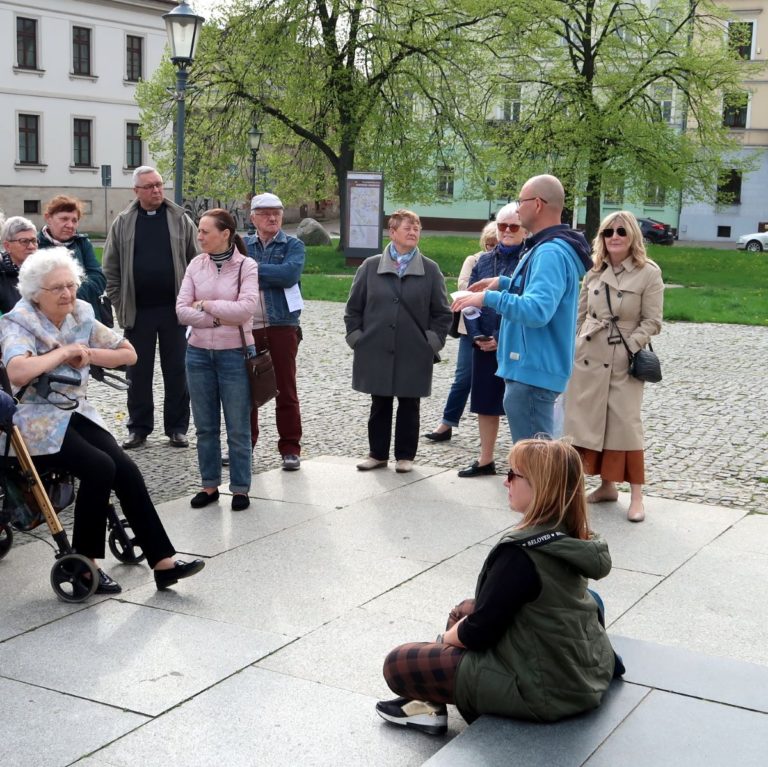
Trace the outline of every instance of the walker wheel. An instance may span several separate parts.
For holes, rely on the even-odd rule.
[[[0,559],[4,558],[12,546],[13,540],[13,532],[11,526],[8,524],[0,524]]]
[[[121,562],[127,564],[137,564],[144,560],[145,556],[135,537],[130,536],[131,526],[125,519],[120,519],[110,531],[108,539],[109,548],[113,555]]]
[[[97,569],[90,560],[80,554],[66,554],[57,559],[51,570],[50,579],[52,587],[58,598],[66,602],[75,603],[84,601],[94,593],[98,585],[98,576]]]

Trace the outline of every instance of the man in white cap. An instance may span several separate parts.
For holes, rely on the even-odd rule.
[[[300,282],[305,260],[305,247],[302,241],[281,231],[284,207],[280,199],[271,192],[253,196],[251,203],[251,219],[257,234],[244,237],[249,255],[257,261],[261,301],[253,323],[254,341],[258,349],[269,348],[275,369],[278,393],[276,399],[276,424],[279,437],[278,449],[282,457],[284,471],[294,471],[300,469],[301,439],[302,434],[300,407],[296,385],[296,356],[302,335],[299,320],[302,304]],[[252,444],[256,444],[259,432],[257,409],[253,409],[251,416]]]

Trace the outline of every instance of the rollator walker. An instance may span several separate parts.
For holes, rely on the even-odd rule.
[[[55,560],[50,573],[51,586],[59,599],[72,603],[83,602],[95,592],[99,581],[97,570],[91,560],[74,551],[57,514],[74,500],[74,479],[71,475],[56,471],[38,473],[18,427],[12,423],[17,404],[4,366],[0,362],[0,430],[7,435],[16,457],[8,457],[8,443],[4,455],[0,454],[0,560],[6,556],[12,547],[15,530],[45,541],[31,531],[45,521],[53,539],[53,545]],[[126,520],[120,518],[111,502],[107,514],[109,550],[121,563],[132,564],[140,563],[145,557]],[[80,385],[80,377],[74,370],[72,376],[45,374],[36,380],[36,390],[55,407],[74,409],[78,404],[56,389],[55,385]],[[92,377],[124,392],[129,384],[118,375],[92,365]],[[47,486],[51,491],[56,504],[45,490]],[[59,401],[52,403],[50,397],[56,395]]]

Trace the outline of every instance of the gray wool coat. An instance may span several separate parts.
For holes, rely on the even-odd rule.
[[[396,266],[390,258],[381,254],[370,257],[359,267],[354,279],[345,311],[346,340],[354,352],[352,387],[357,391],[374,395],[421,398],[430,395],[434,355],[443,347],[452,318],[443,277],[437,264],[417,252],[400,279],[397,273]],[[407,310],[403,304],[408,305],[415,318]]]

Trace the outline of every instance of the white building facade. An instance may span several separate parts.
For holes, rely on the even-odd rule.
[[[113,218],[133,199],[132,171],[141,164],[153,164],[139,135],[139,110],[135,100],[136,83],[150,77],[165,54],[167,39],[162,15],[177,5],[171,0],[9,0],[0,0],[0,29],[4,38],[0,51],[0,207],[8,215],[25,215],[41,226],[46,202],[59,193],[82,199],[86,211],[79,229],[86,232],[106,232]],[[110,166],[111,187],[102,186],[102,166]]]

